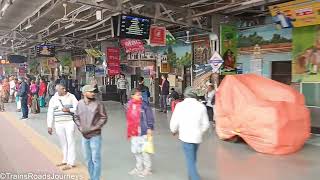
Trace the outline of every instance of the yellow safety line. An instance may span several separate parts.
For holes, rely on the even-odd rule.
[[[60,149],[56,145],[52,143],[46,138],[38,133],[29,126],[16,118],[12,113],[7,112],[5,113],[1,113],[1,115],[5,117],[5,119],[11,123],[27,140],[30,143],[46,157],[50,161],[55,165],[62,162],[61,161],[63,155]],[[77,175],[79,175],[79,177],[83,177],[83,179],[89,179],[89,177],[88,172],[86,167],[80,163],[77,163],[77,164],[76,168],[67,171],[63,171],[64,174]]]

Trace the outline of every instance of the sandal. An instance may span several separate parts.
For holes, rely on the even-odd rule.
[[[59,167],[67,165],[67,163],[61,163],[59,164],[55,165],[58,167]]]

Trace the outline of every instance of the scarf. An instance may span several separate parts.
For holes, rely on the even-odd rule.
[[[132,99],[128,104],[127,117],[127,137],[128,139],[132,137],[133,136],[138,136],[139,134],[140,121],[141,115],[141,111],[142,101],[141,99],[139,100]]]

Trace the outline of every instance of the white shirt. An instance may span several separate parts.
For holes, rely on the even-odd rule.
[[[10,86],[10,92],[11,94],[15,92],[16,86],[15,82],[13,79],[12,82],[11,80],[9,84]]]
[[[193,143],[198,144],[202,142],[202,137],[204,132],[208,130],[209,126],[209,120],[206,107],[200,102],[199,102],[195,99],[191,98],[187,98],[182,102],[177,104],[172,116],[170,123],[170,130],[174,133],[179,132],[179,139],[184,142],[189,143]]]
[[[213,89],[212,91],[208,93],[206,99],[207,97],[206,101],[207,99],[207,103],[206,106],[212,107],[213,109],[212,101],[215,94],[215,92]]]
[[[62,112],[62,110],[64,107],[69,108],[71,113],[75,112],[78,104],[78,101],[73,94],[69,93],[68,93],[64,96],[59,96],[57,92],[50,100],[49,103],[48,111],[47,116],[47,124],[49,128],[52,128],[53,124],[53,122],[58,123],[68,122],[73,121],[73,117],[70,113],[66,113]]]

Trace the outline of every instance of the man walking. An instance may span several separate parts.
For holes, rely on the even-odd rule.
[[[21,97],[19,98],[21,102],[22,120],[27,120],[28,118],[28,111],[29,113],[28,104],[28,100],[29,86],[25,81],[23,77],[21,77],[18,79],[18,83],[20,84],[19,92],[18,90],[17,96]]]
[[[190,87],[186,89],[184,94],[185,100],[178,104],[177,104],[172,116],[170,124],[170,128],[171,132],[175,135],[179,132],[179,138],[182,142],[184,152],[187,164],[188,173],[190,180],[201,180],[196,166],[197,157],[197,153],[199,146],[202,141],[202,136],[204,132],[208,130],[209,126],[209,122],[206,108],[201,102],[197,101],[197,96],[193,89]]]
[[[123,74],[121,74],[120,77],[117,82],[117,87],[120,97],[120,101],[121,105],[126,104],[127,102],[127,94],[126,94],[127,92],[128,82],[125,78],[125,75]]]
[[[170,83],[169,82],[166,75],[162,75],[162,84],[160,86],[161,93],[160,96],[160,112],[168,113],[167,112],[167,98],[169,94]]]
[[[96,88],[91,85],[87,85],[82,88],[83,96],[84,94],[84,99],[80,100],[75,114],[75,122],[83,136],[82,140],[82,144],[85,156],[86,162],[90,176],[90,180],[100,180],[101,170],[101,148],[102,138],[101,134],[102,128],[107,122],[107,115],[105,107],[102,102],[96,100],[95,93]]]
[[[66,88],[62,83],[57,86],[57,93],[53,96],[49,102],[48,112],[47,117],[48,132],[51,136],[53,132],[52,126],[53,128],[53,121],[55,124],[55,129],[58,136],[62,148],[63,154],[63,158],[62,163],[56,165],[59,167],[64,166],[62,170],[67,170],[72,169],[75,165],[76,156],[75,147],[75,124],[73,120],[73,113],[75,112],[78,102],[78,101],[73,94],[67,92]]]
[[[150,92],[148,87],[144,85],[144,78],[142,77],[140,77],[138,81],[138,83],[139,83],[137,88],[140,92],[141,90],[142,100],[148,104],[149,104]]]

